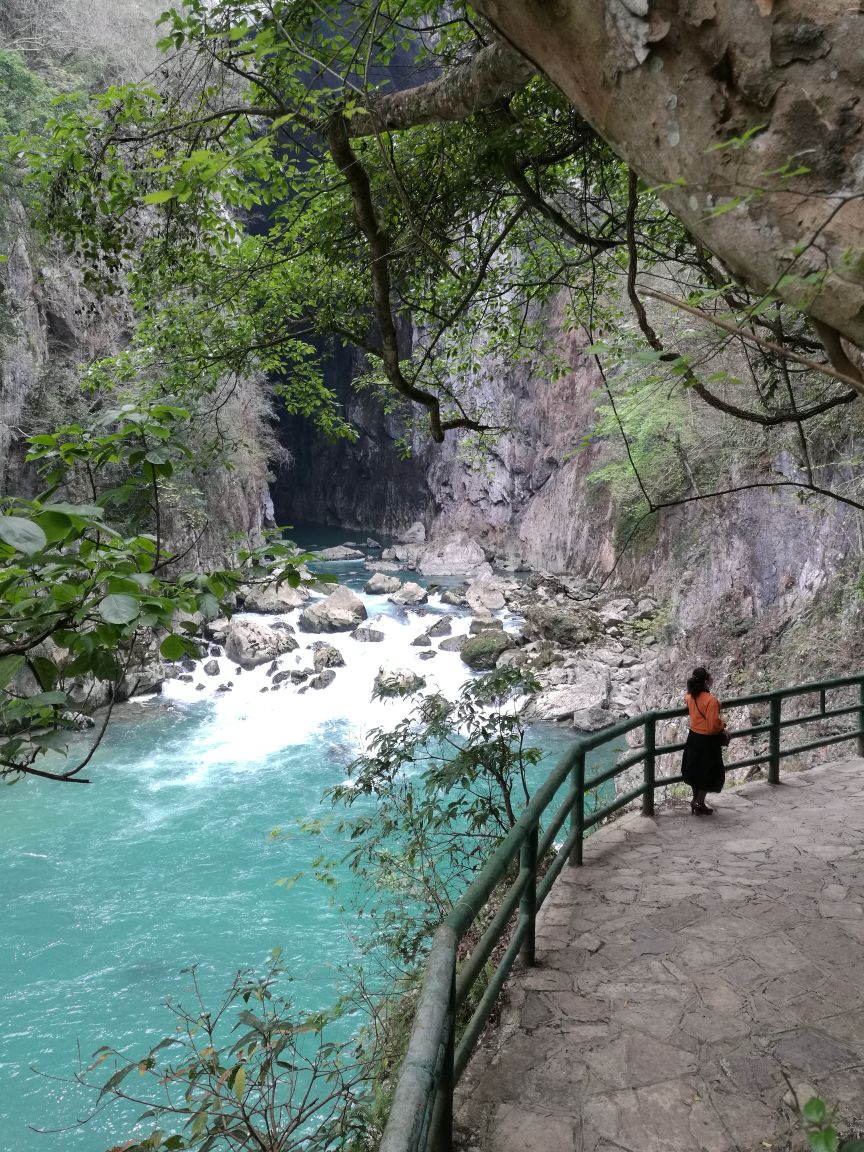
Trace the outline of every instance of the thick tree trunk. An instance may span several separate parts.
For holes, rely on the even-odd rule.
[[[690,231],[721,258],[733,273],[759,292],[771,289],[860,347],[864,342],[864,14],[848,0],[581,0],[476,0],[476,5],[507,40],[547,74],[610,145],[651,186],[673,185],[661,192],[664,200]],[[747,144],[717,147],[759,127]],[[783,175],[801,166],[809,171],[795,176]]]

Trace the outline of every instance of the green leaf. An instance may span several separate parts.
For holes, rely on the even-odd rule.
[[[55,513],[60,513],[69,516],[100,518],[104,515],[104,509],[94,504],[82,504],[78,505],[70,503],[58,502],[43,505],[43,511]]]
[[[809,1099],[804,1105],[802,1109],[802,1114],[807,1122],[814,1125],[820,1125],[824,1122],[826,1115],[826,1107],[823,1101],[818,1098],[814,1097]]]
[[[126,624],[136,619],[140,612],[139,602],[131,596],[124,594],[112,594],[103,598],[98,607],[99,612],[103,620],[112,624]]]
[[[118,679],[120,670],[116,657],[110,652],[104,649],[97,649],[93,654],[91,661],[91,671],[96,678],[101,680],[114,681]]]
[[[59,670],[54,662],[49,658],[42,656],[31,656],[30,661],[31,665],[42,688],[46,690],[53,689],[60,675]]]
[[[195,1137],[201,1134],[207,1126],[208,1118],[208,1112],[205,1110],[196,1114],[191,1123],[191,1136]]]
[[[31,743],[40,748],[65,753],[69,743],[69,735],[62,731],[50,731],[37,734],[31,737]]]
[[[54,543],[64,538],[68,533],[71,527],[71,520],[67,515],[51,511],[40,513],[37,519],[38,526],[44,531],[48,542]]]
[[[833,1128],[827,1127],[808,1131],[807,1136],[812,1152],[837,1152],[838,1144],[838,1140],[837,1135]]]
[[[175,661],[180,659],[186,655],[187,649],[186,643],[183,638],[171,633],[162,640],[159,650],[161,655],[168,660]]]
[[[17,551],[29,555],[40,551],[46,547],[48,541],[44,531],[32,521],[21,517],[11,516],[2,516],[0,520],[0,538]]]
[[[103,1095],[116,1089],[130,1072],[135,1065],[130,1065],[115,1072],[101,1088],[97,1099],[101,1099]]]
[[[245,1091],[246,1079],[246,1069],[241,1065],[237,1069],[234,1079],[233,1087],[234,1095],[238,1100],[242,1100]]]
[[[147,204],[161,204],[170,201],[176,197],[176,192],[173,190],[161,190],[143,196],[143,202]]]
[[[0,689],[4,688],[14,678],[25,663],[25,657],[22,655],[7,655],[0,658]]]
[[[61,691],[50,691],[48,692],[41,692],[28,698],[28,704],[39,706],[53,706],[64,705],[67,701],[67,697],[65,693]]]

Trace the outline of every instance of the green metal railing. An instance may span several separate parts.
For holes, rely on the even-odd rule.
[[[657,723],[687,715],[685,707],[645,713],[579,739],[561,759],[434,936],[408,1048],[396,1084],[390,1116],[379,1152],[448,1152],[452,1148],[453,1092],[518,955],[526,965],[534,964],[536,915],[565,865],[581,866],[584,833],[612,814],[641,797],[643,815],[653,816],[655,790],[682,781],[681,775],[656,777],[657,758],[682,751],[684,743],[656,745]],[[856,738],[858,754],[864,755],[864,674],[787,688],[724,701],[723,708],[768,704],[768,721],[731,732],[732,737],[767,737],[768,752],[727,763],[726,770],[766,764],[768,783],[779,784],[781,759]],[[586,753],[642,728],[642,746],[618,761],[615,766],[586,780]],[[785,728],[857,714],[857,728],[783,748],[780,736]],[[586,793],[642,763],[642,783],[585,816]],[[471,991],[518,908],[518,920],[507,946],[457,1040],[457,1020],[463,1021]],[[467,958],[457,965],[459,943],[495,893],[500,899],[490,921]],[[783,718],[783,701],[811,694],[819,697],[818,711]],[[857,687],[857,704],[828,708],[826,693]],[[538,871],[566,824],[569,830],[541,878]],[[519,861],[518,873],[503,895],[497,891]],[[557,794],[569,784],[562,801]]]

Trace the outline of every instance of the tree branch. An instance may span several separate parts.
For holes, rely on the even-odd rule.
[[[464,416],[442,422],[439,399],[434,394],[417,387],[406,378],[401,367],[398,344],[398,334],[391,301],[391,283],[389,266],[390,248],[389,239],[379,224],[373,201],[368,175],[351,146],[346,118],[340,111],[331,118],[327,131],[328,142],[334,161],[346,179],[350,192],[356,221],[368,245],[370,253],[374,310],[381,338],[380,356],[388,381],[398,393],[428,409],[432,436],[436,442],[443,442],[445,432],[459,427],[481,431],[488,430],[485,426]]]
[[[802,365],[809,369],[831,377],[852,387],[858,395],[864,395],[864,379],[838,370],[828,365],[797,354],[782,346],[712,315],[681,300],[655,289],[642,288],[644,295],[660,300],[718,327],[732,335],[767,349],[786,359]],[[798,413],[799,419],[803,413]],[[820,325],[823,329],[827,326]]]
[[[706,404],[735,418],[768,427],[794,422],[800,428],[803,421],[843,404],[849,403],[858,398],[858,390],[844,393],[803,409],[798,409],[790,390],[792,409],[765,413],[742,408],[722,399],[706,388],[688,365],[683,380]],[[626,237],[628,249],[627,293],[641,330],[651,348],[663,354],[670,361],[678,359],[674,353],[668,352],[650,322],[637,290],[638,259],[635,230],[636,212],[638,201],[638,185],[636,175],[631,168],[628,175],[628,203],[626,217]],[[671,304],[719,326],[724,330],[776,353],[785,361],[791,359],[831,375],[837,375],[825,366],[797,355],[784,346],[757,336],[751,332],[735,327],[658,290],[643,288],[643,294]]]
[[[464,120],[479,110],[490,106],[524,86],[536,73],[536,68],[508,44],[497,41],[479,50],[471,59],[450,69],[434,80],[403,91],[383,94],[370,99],[366,109],[353,115],[348,125],[348,136],[356,138],[391,131],[398,131],[426,123]]]
[[[619,247],[622,241],[593,236],[578,229],[553,205],[546,201],[538,191],[534,189],[526,177],[523,164],[512,161],[505,161],[503,165],[504,173],[527,204],[544,216],[557,228],[576,243],[588,246],[601,251]]]

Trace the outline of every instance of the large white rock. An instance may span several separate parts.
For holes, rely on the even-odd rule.
[[[417,569],[422,575],[429,576],[454,575],[475,575],[486,562],[482,547],[464,532],[456,532],[449,536],[432,542],[420,553],[417,562]]]
[[[258,621],[234,618],[227,629],[225,644],[226,656],[247,670],[270,661],[287,652],[297,649],[299,645],[292,635],[285,630],[272,628]]]
[[[381,696],[401,696],[418,690],[425,686],[425,678],[419,675],[410,669],[386,667],[382,666],[375,678],[374,683],[375,693]]]
[[[423,550],[423,545],[419,543],[413,544],[397,544],[381,551],[381,560],[385,562],[396,562],[401,568],[415,569],[419,557]]]
[[[298,625],[301,631],[317,633],[328,632],[351,631],[363,620],[367,619],[367,612],[362,600],[347,588],[339,585],[326,599],[309,605],[300,615]]]
[[[281,614],[303,606],[309,596],[308,592],[301,586],[295,588],[285,583],[278,586],[273,583],[263,586],[250,586],[246,592],[243,607],[244,611],[265,614]]]
[[[363,590],[368,594],[386,594],[398,592],[401,587],[401,581],[396,577],[388,575],[382,572],[376,572],[366,583]]]
[[[424,588],[413,582],[407,582],[393,594],[387,598],[392,602],[399,605],[419,605],[427,602],[428,598],[428,593]]]
[[[340,545],[323,549],[315,553],[315,558],[320,561],[346,561],[364,558],[364,553],[359,549],[345,545]]]
[[[484,576],[470,583],[466,591],[466,599],[470,607],[476,611],[482,610],[495,611],[505,608],[504,582],[494,576]]]
[[[610,682],[608,671],[605,675],[601,673],[584,672],[578,673],[572,683],[547,688],[538,693],[530,704],[526,714],[533,719],[543,721],[560,721],[573,719],[575,713],[584,713],[606,708],[609,698]]]

